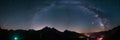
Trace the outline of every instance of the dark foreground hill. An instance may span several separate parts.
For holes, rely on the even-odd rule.
[[[120,26],[116,27],[111,30],[105,32],[104,36],[104,40],[120,40]]]
[[[61,32],[57,30],[54,28],[44,27],[46,28],[44,28],[41,30],[36,31],[34,30],[27,30],[29,31],[23,30],[10,30],[0,29],[0,40],[88,40],[86,39],[87,37],[85,35],[71,31],[66,30],[63,32]],[[80,36],[81,36],[81,37],[80,38]]]
[[[66,30],[63,32],[58,31],[57,29],[53,28],[46,27],[40,30],[31,30],[33,29],[29,30],[11,30],[1,29],[0,27],[0,40],[89,40],[87,39],[92,40],[100,40],[96,38],[100,38],[102,34],[103,36],[103,40],[120,40],[120,26],[117,27],[116,27],[110,30],[101,32],[96,32],[90,33],[90,36],[88,37],[81,33],[77,33],[72,31]]]

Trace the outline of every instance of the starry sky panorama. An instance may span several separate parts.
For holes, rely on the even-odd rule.
[[[62,31],[66,29],[73,31],[80,32],[88,32],[89,29],[89,32],[96,31],[102,31],[104,28],[104,26],[109,28],[113,28],[119,25],[120,23],[119,12],[120,14],[120,1],[118,0],[0,0],[0,24],[4,25],[2,27],[2,28],[9,29],[25,29],[25,30],[29,29],[33,29],[37,30],[41,29],[46,26],[53,27],[57,29]]]

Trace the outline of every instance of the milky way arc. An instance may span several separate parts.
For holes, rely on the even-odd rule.
[[[72,18],[73,16],[76,16],[74,14],[78,14],[78,13],[74,13],[73,16],[71,16],[68,14],[68,15],[66,15],[67,13],[70,13],[71,9],[73,9],[73,12],[74,10],[78,10],[78,11],[75,11],[75,12],[78,12],[79,10],[81,10],[81,12],[79,12],[79,13],[81,13],[81,15],[86,15],[85,13],[83,14],[82,12],[85,10],[87,11],[86,13],[89,12],[90,13],[90,15],[93,15],[96,21],[98,22],[96,22],[97,25],[101,26],[102,29],[104,29],[105,26],[104,24],[105,24],[104,20],[100,16],[98,12],[99,10],[97,10],[96,8],[89,6],[89,5],[83,4],[81,2],[78,2],[78,1],[73,1],[71,2],[71,1],[64,1],[64,2],[62,2],[61,1],[57,3],[57,6],[56,3],[53,3],[51,5],[44,8],[39,11],[37,13],[35,13],[35,16],[33,17],[33,27],[32,28],[34,28],[34,29],[40,29],[40,27],[43,28],[44,26],[56,27],[56,28],[64,30],[63,29],[70,29],[70,30],[73,29],[73,31],[77,31],[77,32],[80,32],[78,31],[79,27],[76,26],[76,25],[81,26],[80,24],[82,24],[82,23],[79,23],[83,21],[78,21],[78,20],[80,20],[80,19],[73,21],[73,19]],[[65,15],[64,14],[60,14],[60,13],[53,15],[53,13],[56,13],[55,10],[61,10],[57,12],[63,12],[63,13],[66,13]],[[78,5],[78,6],[75,6],[75,7],[77,7],[77,8],[68,7],[72,5]],[[89,18],[89,17],[82,16],[83,17],[83,19],[86,19]],[[60,20],[57,20],[57,18],[55,19],[55,17],[58,17]],[[95,22],[91,22],[91,24],[95,24]],[[59,16],[59,15],[62,15],[65,16],[62,18],[62,16]],[[52,15],[55,16],[54,18],[52,18]],[[61,21],[61,22],[59,22],[59,23],[58,22],[55,22],[55,21]],[[66,12],[66,10],[70,10],[70,11]],[[83,26],[85,26],[84,22],[83,22]],[[61,25],[64,25],[65,27],[62,27]],[[63,12],[62,10],[65,10],[65,12]],[[90,17],[92,17],[91,20],[92,20],[93,17],[91,16]],[[53,19],[55,19],[53,23]],[[60,27],[56,27],[56,26],[60,26]],[[65,9],[62,9],[62,8],[65,8]],[[89,16],[87,13],[87,16]],[[70,22],[70,19],[72,19]],[[52,21],[49,21],[49,20],[52,20]],[[54,10],[53,12],[52,10]],[[55,16],[55,15],[57,15],[57,16]],[[70,16],[68,17],[68,15]],[[89,21],[89,19],[87,21]],[[76,21],[78,21],[77,23]],[[73,25],[74,27],[72,27]],[[77,27],[75,28],[75,26]],[[45,20],[42,20],[45,19]],[[61,3],[63,3],[61,4]],[[66,5],[68,5],[66,6]],[[56,9],[56,8],[58,8]],[[50,13],[52,13],[50,14]],[[62,19],[64,19],[62,20]],[[43,22],[43,21],[45,21]],[[60,24],[58,25],[58,24]],[[75,25],[75,24],[77,24]],[[59,4],[59,5],[58,5]],[[73,6],[74,7],[74,6]],[[61,9],[60,8],[61,8]],[[54,10],[55,9],[55,10]],[[51,14],[52,14],[52,15]],[[58,14],[59,14],[59,15]],[[70,18],[71,17],[71,18]],[[60,18],[61,18],[61,19]],[[82,18],[81,19],[82,19]],[[66,21],[67,20],[67,21]],[[68,20],[69,20],[69,21]],[[73,22],[72,21],[73,21]],[[74,22],[75,22],[75,23]],[[57,24],[58,23],[58,24]],[[73,23],[73,24],[72,24]],[[89,24],[88,24],[89,25]],[[54,25],[54,26],[53,26]],[[71,27],[70,27],[71,26]],[[78,29],[77,29],[78,28]],[[77,30],[76,29],[77,29]]]

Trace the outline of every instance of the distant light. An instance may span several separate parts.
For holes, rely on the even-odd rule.
[[[14,40],[18,40],[18,37],[14,37]]]
[[[99,38],[96,39],[98,40],[103,40],[103,38],[101,37]]]
[[[100,23],[100,26],[104,26],[104,24]]]

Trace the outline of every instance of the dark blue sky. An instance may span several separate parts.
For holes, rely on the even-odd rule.
[[[91,13],[89,17],[89,14],[85,15],[87,14],[84,14],[84,11],[85,9],[80,8],[80,10],[74,7],[72,9],[72,6],[71,8],[69,4],[65,4],[69,6],[69,7],[58,8],[60,7],[58,6],[51,7],[51,9],[47,9],[50,11],[40,12],[43,11],[44,11],[46,7],[49,7],[53,4],[60,5],[59,2],[59,0],[0,0],[0,23],[5,25],[1,28],[14,29],[29,29],[33,28],[34,29],[38,28],[39,29],[41,28],[40,26],[42,25],[42,27],[44,26],[55,25],[53,26],[57,26],[59,27],[55,27],[59,29],[67,28],[71,30],[71,29],[75,30],[76,28],[80,29],[82,27],[78,27],[81,22],[85,27],[85,23],[87,26],[87,28],[95,28],[90,26],[94,26],[92,25],[86,24],[92,21],[90,20],[94,21],[92,20],[96,18],[92,18],[91,19],[92,15]],[[120,18],[119,18],[120,13],[119,9],[120,11],[120,1],[118,0],[83,0],[85,1],[81,0],[80,1],[88,3],[90,3],[90,5],[92,5],[97,8],[101,10],[104,13],[99,14],[101,18],[106,18],[110,27],[111,28],[112,28],[119,25],[120,23]],[[37,18],[36,20],[35,18],[35,21],[33,21],[34,17]],[[37,27],[33,27],[34,25],[38,25]],[[63,25],[65,26],[61,27],[58,25]],[[75,28],[71,26],[76,26],[74,25],[79,25],[75,27]],[[40,21],[40,19],[39,18],[42,18],[42,21]],[[80,13],[81,11],[81,14],[78,14],[78,12]],[[36,22],[36,21],[38,19],[39,21]],[[37,16],[37,17],[35,16],[36,14]],[[91,17],[90,18],[90,19],[87,18]],[[56,3],[54,2],[57,1]],[[68,12],[71,11],[73,12]],[[81,16],[84,15],[86,16]],[[85,13],[87,13],[86,11]],[[40,25],[38,24],[42,24]],[[56,4],[57,3],[59,4]],[[43,13],[45,14],[42,14]],[[57,16],[54,16],[55,15]],[[83,18],[80,18],[81,17]],[[81,20],[82,19],[84,20]]]

